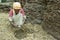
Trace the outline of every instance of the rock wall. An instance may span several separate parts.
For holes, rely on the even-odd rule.
[[[11,2],[7,3],[0,3],[0,12],[7,11],[9,11],[11,7]]]
[[[56,38],[58,39],[56,40],[60,40],[60,0],[46,0],[47,4],[46,9],[43,15],[43,20],[42,27],[50,34]]]

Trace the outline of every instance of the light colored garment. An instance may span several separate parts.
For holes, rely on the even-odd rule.
[[[23,16],[20,12],[16,15],[15,16],[15,11],[12,18],[15,24],[19,26],[20,26],[24,23],[23,18]]]

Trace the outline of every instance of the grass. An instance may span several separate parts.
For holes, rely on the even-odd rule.
[[[43,29],[41,25],[34,24],[33,26],[32,24],[29,23],[23,25],[23,28],[22,28],[23,30],[20,29],[20,30],[16,30],[16,28],[12,27],[9,23],[9,21],[8,21],[8,14],[7,13],[0,13],[0,40],[57,40],[54,38],[52,36],[46,33]],[[23,31],[24,30],[24,31]]]

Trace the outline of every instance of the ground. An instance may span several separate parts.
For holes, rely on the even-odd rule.
[[[44,31],[41,25],[33,24],[35,25],[29,24],[31,23],[24,24],[23,28],[19,30],[17,30],[18,28],[17,29],[11,26],[8,20],[8,14],[6,13],[0,13],[0,40],[56,40],[54,37],[46,33],[48,32]]]

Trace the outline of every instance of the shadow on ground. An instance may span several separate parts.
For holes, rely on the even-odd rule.
[[[16,38],[21,39],[26,38],[27,37],[27,33],[20,29],[20,30],[15,31],[14,33]]]
[[[27,30],[19,29],[21,30],[16,30],[14,33],[15,37],[19,39],[22,39],[27,37],[27,34],[32,34],[34,32],[28,29]]]

